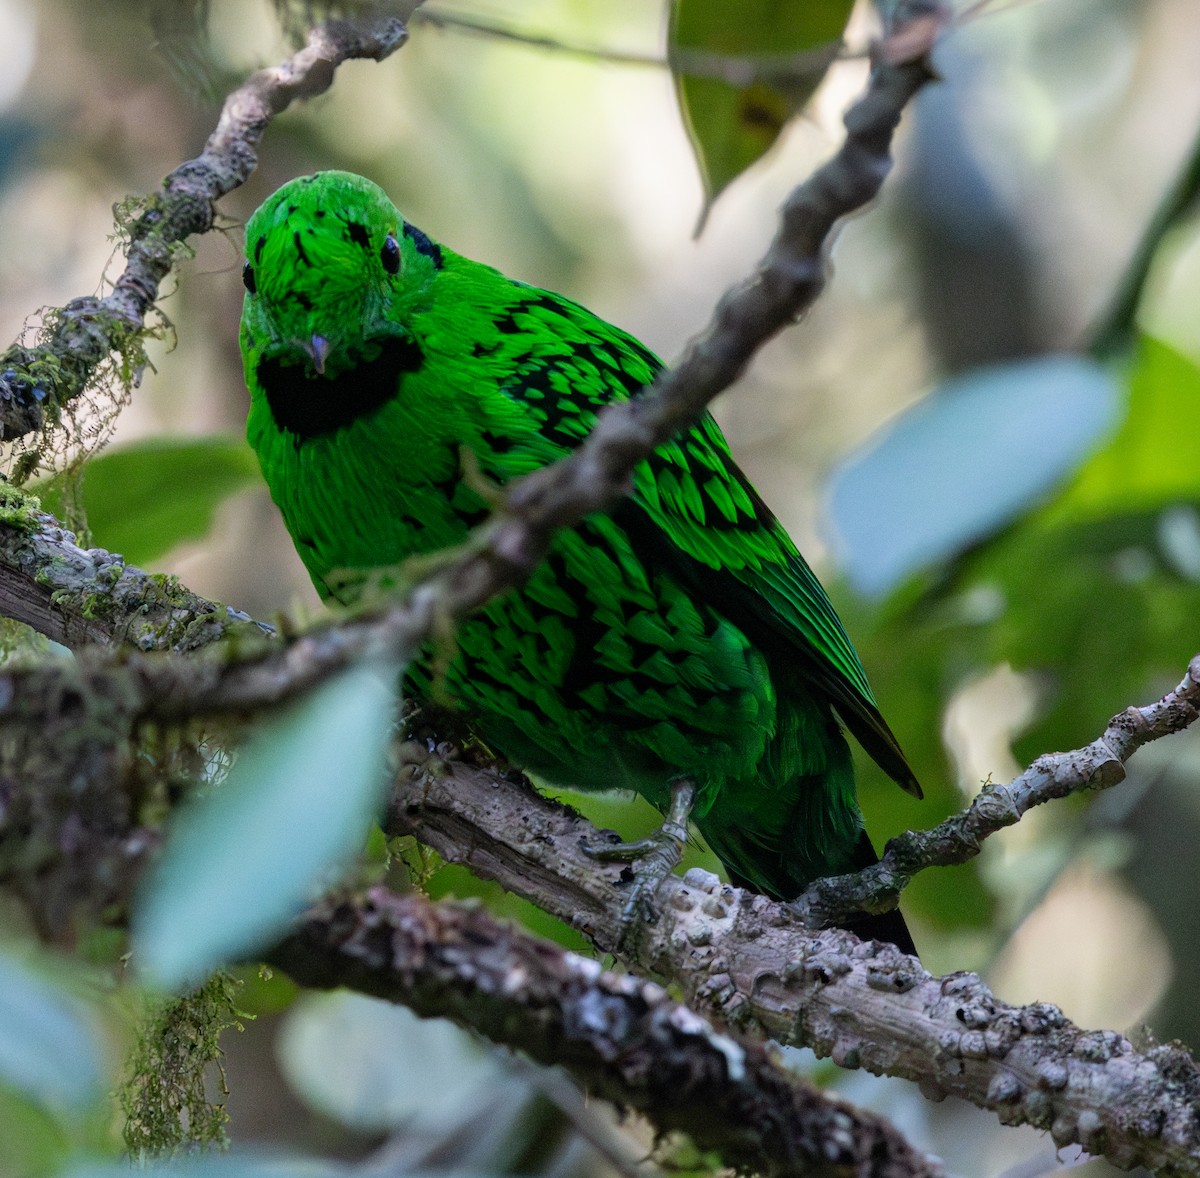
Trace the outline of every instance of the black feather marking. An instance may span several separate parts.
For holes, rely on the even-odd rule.
[[[491,508],[485,507],[470,509],[452,505],[456,517],[469,529],[473,529],[485,520],[491,515]]]
[[[295,231],[293,235],[294,245],[300,261],[311,267],[312,264],[303,247],[301,236],[299,231]]]
[[[636,549],[653,571],[666,571],[736,625],[766,655],[774,673],[799,675],[809,691],[834,709],[862,747],[890,777],[916,797],[920,789],[893,734],[876,707],[861,696],[853,684],[814,647],[797,628],[772,613],[768,602],[726,568],[712,569],[672,543],[664,543],[659,528],[639,503],[625,498],[610,514],[629,535]],[[772,518],[767,507],[747,483],[746,488],[758,507],[760,520]]]
[[[403,224],[403,234],[412,241],[419,253],[431,259],[436,270],[440,270],[443,266],[443,258],[441,248],[417,227],[406,221]]]
[[[348,240],[358,245],[365,250],[370,250],[370,237],[367,229],[363,224],[356,221],[351,221],[347,223]]]
[[[275,359],[263,359],[255,373],[266,395],[273,419],[278,427],[294,435],[297,445],[311,438],[330,434],[377,410],[399,392],[404,375],[419,370],[424,361],[423,352],[414,340],[392,336],[381,342],[379,354],[373,360],[362,360],[337,376],[317,376],[308,365],[282,363]]]
[[[480,435],[481,440],[493,451],[498,454],[505,454],[512,450],[516,443],[516,438],[511,435],[498,434],[490,430],[484,430]]]
[[[260,262],[262,253],[265,245],[265,235],[258,238],[254,248],[254,257],[255,263]]]

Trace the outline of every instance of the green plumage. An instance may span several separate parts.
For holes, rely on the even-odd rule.
[[[814,573],[734,463],[715,421],[708,417],[636,468],[633,494],[610,515],[595,515],[555,538],[549,556],[523,589],[506,594],[460,625],[443,684],[486,742],[550,783],[587,789],[631,788],[664,809],[673,777],[687,776],[698,790],[693,820],[735,879],[776,897],[792,897],[818,875],[850,870],[874,857],[861,829],[850,757],[838,718],[892,777],[916,793],[917,785],[877,707],[858,658]],[[379,187],[349,173],[327,172],[293,181],[271,196],[249,221],[241,340],[251,401],[247,434],[301,557],[322,594],[351,602],[372,570],[459,543],[489,512],[464,471],[464,449],[487,479],[500,485],[563,456],[585,436],[605,403],[637,394],[661,365],[637,340],[564,297],[522,284],[436,244],[404,220]],[[410,669],[410,691],[430,691],[429,667]]]

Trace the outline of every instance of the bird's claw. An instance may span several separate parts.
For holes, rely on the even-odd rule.
[[[399,742],[393,748],[393,769],[398,776],[407,779],[415,778],[420,774],[426,774],[432,777],[442,777],[450,773],[450,763],[459,758],[459,749],[449,742],[430,739],[410,738]]]
[[[656,922],[658,914],[654,901],[662,884],[680,862],[687,839],[687,823],[695,795],[692,783],[682,779],[672,783],[670,811],[662,826],[649,837],[635,841],[601,845],[584,843],[582,848],[586,854],[598,860],[636,862],[637,866],[619,914],[618,950],[630,946],[642,925]]]

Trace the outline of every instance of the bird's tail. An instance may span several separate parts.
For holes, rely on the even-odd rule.
[[[905,921],[897,907],[889,911],[878,914],[862,914],[845,921],[840,925],[861,939],[889,942],[906,954],[917,956],[917,951]],[[860,870],[878,862],[878,857],[868,836],[864,830],[855,849],[853,866]]]

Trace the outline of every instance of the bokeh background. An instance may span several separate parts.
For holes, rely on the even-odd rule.
[[[1092,741],[1114,711],[1155,698],[1180,679],[1200,644],[1200,243],[1192,202],[1200,138],[1200,47],[1194,0],[1002,0],[967,7],[937,56],[943,82],[919,96],[897,140],[897,167],[879,203],[844,227],[831,257],[831,284],[811,315],[771,344],[714,409],[740,462],[826,581],[929,796],[916,804],[863,764],[862,799],[876,842],[959,809],[985,779],[1008,780],[1039,753]],[[265,194],[296,174],[337,166],[371,175],[427,233],[516,277],[566,293],[635,334],[668,360],[704,325],[719,293],[747,273],[771,237],[782,197],[837,146],[842,112],[866,82],[862,53],[839,62],[766,159],[730,185],[695,236],[703,190],[669,71],[416,23],[410,44],[384,64],[347,64],[328,95],[286,113],[268,132],[252,182],[224,202],[225,224],[200,242],[160,306],[171,325],[103,454],[145,448],[149,440],[238,436],[247,404],[237,347],[242,223]],[[921,877],[904,906],[929,969],[980,969],[1006,1001],[1053,1000],[1076,1022],[1200,1045],[1195,849],[1200,839],[1200,740],[1182,735],[1145,749],[1115,791],[1046,808],[991,841],[974,865]],[[185,32],[190,4],[0,0],[0,338],[27,332],[40,309],[98,289],[115,268],[112,207],[200,151],[227,87],[288,52],[288,40],[267,0],[214,0],[202,41]],[[546,1082],[453,1037],[351,996],[301,997],[248,971],[243,1006],[261,1016],[225,1038],[232,1137],[362,1154],[387,1139],[399,1158],[414,1141],[450,1142],[470,1124],[475,1166],[495,1172],[597,1172],[609,1163],[568,1129]],[[264,489],[243,475],[214,513],[198,507],[191,539],[164,547],[140,513],[179,490],[180,476],[154,463],[131,506],[127,465],[83,483],[94,540],[259,617],[321,610]],[[932,1107],[907,1086],[839,1072],[796,1053],[796,1066],[889,1113],[963,1175],[1038,1174],[1065,1162],[1041,1133],[1009,1130],[954,1102]],[[666,8],[640,0],[476,1],[438,6],[570,45],[664,57]],[[503,912],[529,914],[449,869],[433,879],[436,893],[482,893]],[[625,800],[593,811],[630,834],[653,818]],[[847,42],[864,49],[875,24],[866,4],[852,18]],[[407,1082],[386,1063],[411,1059]],[[497,1069],[512,1086],[497,1097]]]

